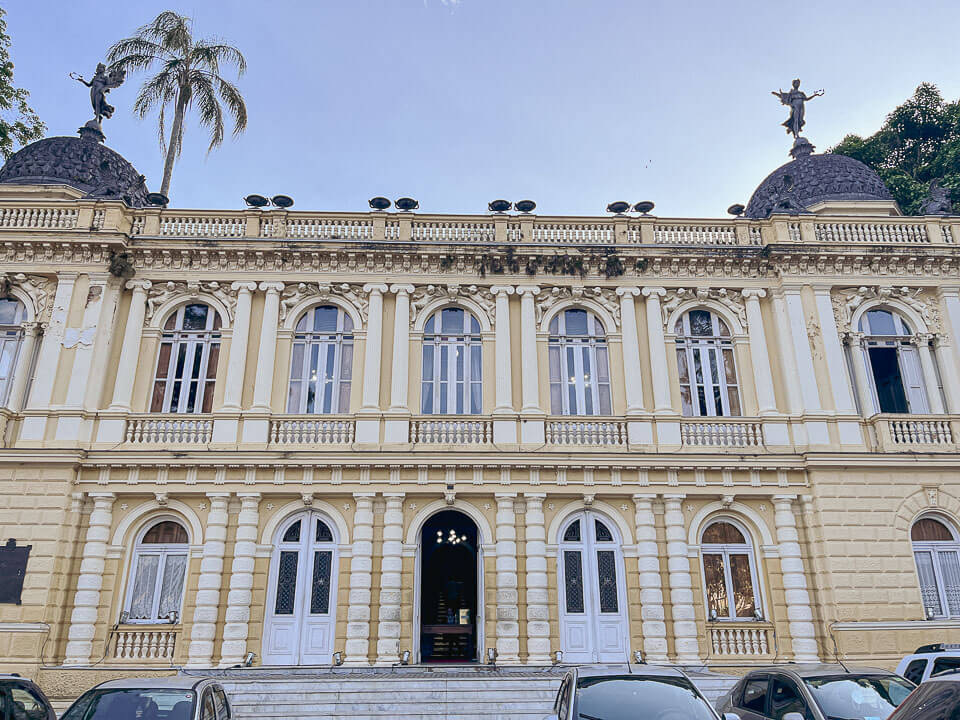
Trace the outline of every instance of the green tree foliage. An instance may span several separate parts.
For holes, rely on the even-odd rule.
[[[220,75],[221,64],[236,65],[238,75],[245,73],[246,63],[240,51],[232,46],[213,41],[194,38],[190,19],[171,11],[163,11],[151,22],[138,29],[135,35],[117,42],[109,49],[107,57],[111,70],[119,68],[125,71],[149,70],[156,64],[159,72],[145,80],[141,87],[133,109],[142,118],[155,109],[158,113],[158,132],[162,151],[165,156],[161,193],[168,196],[174,162],[181,152],[186,111],[192,108],[197,109],[200,125],[210,131],[209,151],[222,144],[225,132],[224,111],[232,117],[234,136],[243,131],[247,124],[247,113],[244,101],[237,87]],[[166,130],[167,108],[173,106],[173,119],[168,138]]]
[[[6,159],[13,153],[15,145],[24,145],[32,141],[40,139],[45,135],[46,127],[32,108],[28,105],[29,91],[13,85],[14,65],[10,56],[11,41],[7,31],[4,9],[0,8],[0,152]]]
[[[960,210],[960,101],[946,102],[935,85],[923,82],[913,95],[889,114],[879,131],[867,138],[851,134],[830,151],[852,157],[863,162],[877,172],[889,189],[905,214],[918,214],[924,199],[928,196],[930,181],[937,180],[950,190],[955,212]]]

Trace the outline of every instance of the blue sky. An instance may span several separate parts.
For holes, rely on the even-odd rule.
[[[766,173],[789,159],[790,140],[780,125],[788,113],[769,92],[800,76],[808,93],[823,86],[827,94],[808,105],[806,136],[822,151],[850,132],[869,133],[922,81],[936,82],[948,98],[960,97],[960,76],[951,31],[960,24],[960,2],[814,1],[799,5],[770,2],[642,2],[591,0],[169,0],[162,4],[122,0],[11,0],[5,3],[18,84],[32,91],[32,102],[53,135],[71,134],[91,116],[86,89],[67,78],[70,70],[89,76],[110,45],[166,8],[193,16],[196,35],[224,38],[244,51],[250,68],[240,82],[251,115],[248,131],[207,156],[205,134],[191,123],[170,191],[173,207],[241,208],[246,193],[290,194],[299,210],[366,210],[368,197],[411,195],[420,201],[422,212],[483,212],[492,198],[535,199],[540,214],[603,215],[607,202],[653,200],[661,217],[720,217],[731,203],[744,202]],[[153,118],[141,122],[129,111],[143,75],[133,75],[109,96],[118,111],[105,125],[109,145],[127,156],[158,190],[163,169]]]

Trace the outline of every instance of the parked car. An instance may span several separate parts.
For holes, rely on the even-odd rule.
[[[636,665],[628,668],[573,668],[565,674],[557,694],[552,713],[546,720],[718,720],[719,716],[687,676],[679,669],[646,665]],[[724,716],[723,720],[740,720],[736,714],[731,713]]]
[[[9,718],[9,720],[56,720],[56,714],[45,695],[35,683],[16,674],[0,674],[0,718]]]
[[[62,716],[61,720],[167,720],[231,720],[233,715],[225,693],[220,684],[211,679],[192,676],[180,675],[160,678],[131,678],[109,681],[99,684],[79,697]]]
[[[911,681],[917,684],[924,682],[934,675],[947,670],[960,668],[960,644],[952,644],[938,643],[919,647],[914,653],[903,658],[896,668],[896,672]]]
[[[737,713],[744,720],[885,720],[915,687],[914,683],[886,670],[860,667],[847,667],[837,664],[791,664],[752,669],[716,704],[719,711]]]
[[[948,670],[941,674],[933,677],[918,687],[897,709],[888,720],[957,720],[960,716],[960,671]]]

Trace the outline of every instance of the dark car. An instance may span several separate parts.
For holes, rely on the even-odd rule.
[[[0,691],[2,695],[0,711],[0,717],[7,718],[11,720],[56,720],[56,714],[45,695],[36,684],[15,674],[9,675],[0,675]]]
[[[898,708],[888,720],[960,720],[960,671],[948,670],[939,675],[932,676],[915,690]]]
[[[645,665],[629,668],[573,668],[565,674],[555,700],[553,712],[546,720],[718,720],[719,716],[682,670],[673,668]],[[735,714],[724,715],[724,720],[740,720]]]
[[[225,693],[219,683],[207,678],[182,675],[169,677],[149,678],[129,678],[101,683],[85,693],[73,703],[60,720],[189,720],[232,720],[233,714]]]
[[[744,720],[886,720],[898,705],[906,699],[916,685],[901,677],[883,669],[824,664],[791,664],[754,669],[747,673],[717,704],[718,711],[737,713]]]

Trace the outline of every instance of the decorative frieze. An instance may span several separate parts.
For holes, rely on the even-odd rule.
[[[495,297],[489,288],[473,285],[447,284],[449,285],[430,285],[416,287],[412,294],[410,324],[415,325],[420,318],[424,308],[435,301],[444,299],[454,303],[462,299],[468,299],[482,308],[491,327],[495,326],[496,316],[495,308],[496,302]]]
[[[32,302],[35,313],[35,321],[43,323],[49,321],[53,295],[56,287],[56,280],[40,275],[29,275],[22,273],[0,273],[0,297],[9,297],[12,288],[16,288],[26,294]]]
[[[198,298],[202,295],[212,296],[221,302],[226,309],[230,322],[234,317],[234,310],[238,297],[238,290],[229,283],[223,283],[215,281],[166,281],[168,282],[154,282],[147,292],[147,307],[145,317],[148,323],[152,320],[156,311],[172,299],[184,296],[192,298]]]
[[[674,311],[684,303],[695,301],[702,302],[715,302],[726,308],[739,320],[741,327],[747,328],[747,315],[741,291],[722,288],[696,287],[698,288],[687,288],[669,289],[661,302],[662,322],[666,325]],[[673,332],[673,328],[668,327],[666,332]]]
[[[306,283],[302,282],[290,285],[283,290],[280,302],[280,319],[281,323],[286,319],[290,310],[308,298],[321,302],[332,297],[341,298],[356,308],[363,322],[366,323],[369,299],[360,286],[347,283]]]
[[[838,329],[841,333],[858,332],[860,328],[853,328],[851,324],[854,313],[864,303],[872,300],[885,301],[897,301],[912,309],[924,322],[928,332],[943,333],[946,329],[943,325],[939,305],[935,298],[931,289],[902,286],[859,286],[861,287],[836,290],[832,293],[831,299]],[[914,332],[920,332],[920,328],[913,328]]]
[[[591,287],[561,287],[557,286],[543,291],[538,295],[536,304],[537,316],[537,325],[541,324],[544,316],[548,313],[550,309],[559,303],[566,301],[590,300],[602,306],[614,321],[618,329],[621,322],[621,311],[620,302],[615,289],[611,288]]]

